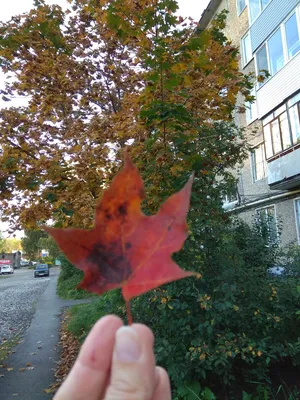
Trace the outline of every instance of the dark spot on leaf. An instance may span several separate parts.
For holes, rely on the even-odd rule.
[[[168,228],[168,231],[171,231],[171,226],[169,224]]]
[[[109,212],[105,214],[105,218],[108,220],[111,220],[112,218],[112,216]]]
[[[97,275],[98,280],[97,284],[104,287],[107,283],[121,283],[125,280],[128,279],[132,272],[131,265],[127,259],[122,253],[122,249],[119,242],[113,242],[106,246],[105,246],[100,243],[95,244],[89,256],[87,257],[87,261],[97,266],[99,272],[98,277]]]
[[[127,250],[131,248],[132,246],[133,245],[129,242],[126,242],[125,245],[125,247]]]
[[[121,204],[118,208],[118,212],[120,216],[126,216],[127,214],[127,205],[128,204],[125,203]]]

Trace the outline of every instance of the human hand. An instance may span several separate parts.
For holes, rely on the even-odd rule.
[[[124,328],[122,320],[115,316],[106,316],[98,321],[94,326],[83,344],[78,357],[72,369],[55,396],[53,400],[171,400],[171,394],[168,374],[164,369],[155,366],[155,359],[153,351],[154,338],[151,330],[146,325],[136,324]]]

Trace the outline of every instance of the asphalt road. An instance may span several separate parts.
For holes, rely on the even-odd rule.
[[[3,340],[10,340],[23,335],[25,331],[29,327],[36,308],[37,301],[48,285],[50,279],[45,277],[46,278],[33,279],[33,270],[25,269],[17,269],[13,275],[0,275],[0,347]]]
[[[44,392],[54,380],[54,371],[56,363],[59,359],[59,350],[57,346],[59,339],[60,316],[63,308],[84,301],[68,301],[60,299],[56,294],[56,288],[59,272],[59,268],[52,268],[50,272],[50,278],[33,278],[33,271],[28,269],[22,270],[17,270],[14,275],[5,278],[1,276],[0,281],[0,293],[5,293],[8,287],[15,287],[15,289],[25,284],[26,280],[34,281],[32,288],[36,285],[44,290],[38,290],[38,296],[35,303],[35,311],[30,326],[26,331],[22,341],[15,347],[15,353],[11,354],[5,362],[5,368],[0,368],[0,374],[5,376],[0,377],[0,399],[3,400],[37,400],[50,399],[51,395]],[[15,290],[16,296],[15,302],[17,302],[18,293],[22,293],[22,290]]]

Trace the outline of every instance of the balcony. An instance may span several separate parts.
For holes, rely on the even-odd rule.
[[[263,117],[292,95],[300,88],[300,53],[299,53],[294,57],[282,68],[273,76],[269,80],[264,83],[262,87],[257,90],[256,99],[257,103],[258,119]]]
[[[275,190],[289,190],[300,187],[300,145],[297,145],[292,148],[269,160],[267,165],[268,171],[268,182],[270,189]]]

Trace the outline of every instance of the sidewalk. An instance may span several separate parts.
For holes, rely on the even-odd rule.
[[[6,375],[0,379],[0,399],[7,400],[37,400],[50,399],[53,395],[43,392],[54,380],[54,371],[56,367],[56,363],[59,359],[59,350],[56,346],[59,341],[60,318],[63,307],[67,307],[75,304],[87,302],[87,300],[62,300],[56,294],[56,289],[59,269],[51,269],[51,279],[45,291],[38,300],[37,309],[30,326],[25,335],[23,340],[15,349],[16,352],[9,357],[5,363],[14,370],[8,371],[5,369],[0,372]]]

